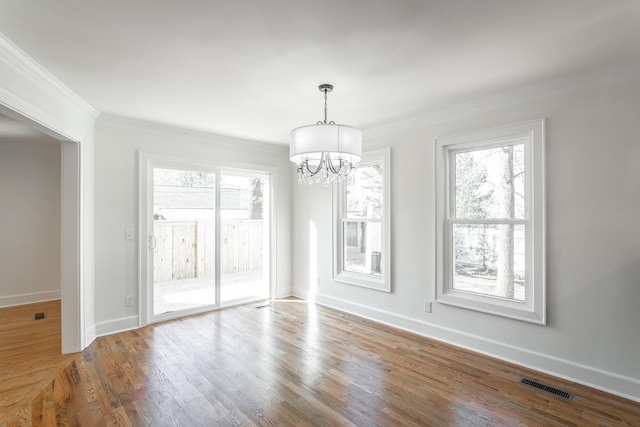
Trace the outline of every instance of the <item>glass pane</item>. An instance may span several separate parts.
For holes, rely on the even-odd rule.
[[[346,193],[346,217],[355,219],[360,218],[381,219],[383,211],[383,170],[382,165],[370,165],[368,166],[359,167],[347,178]]]
[[[524,287],[526,274],[525,257],[525,234],[523,225],[498,224],[488,225],[466,224],[456,224],[453,231],[454,253],[454,271],[453,288],[457,290],[521,301],[525,301],[525,294]]]
[[[228,175],[222,175],[220,189],[221,241],[221,257],[220,261],[221,275],[221,302],[250,298],[268,298],[269,294],[268,265],[268,187],[268,177],[255,177]]]
[[[215,174],[183,170],[154,168],[154,232],[156,244],[154,251],[154,315],[215,304],[215,260],[214,256],[215,240]]]
[[[381,276],[382,266],[382,224],[379,222],[355,221],[348,221],[343,223],[343,267],[344,271],[364,274],[376,276]]]
[[[455,154],[455,217],[463,219],[480,219],[497,218],[520,219],[525,218],[524,151],[524,143]]]

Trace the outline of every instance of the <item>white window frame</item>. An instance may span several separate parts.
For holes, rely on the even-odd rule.
[[[546,324],[545,244],[544,130],[545,126],[544,118],[531,121],[436,139],[436,219],[437,223],[436,236],[436,302],[538,324]],[[523,220],[516,220],[512,222],[525,225],[526,252],[525,301],[519,301],[467,292],[453,289],[453,264],[454,252],[452,235],[455,218],[455,170],[452,162],[456,152],[485,149],[513,144],[516,139],[518,143],[524,142],[525,160],[525,216]],[[465,224],[472,221],[464,219]]]
[[[346,218],[346,183],[341,183],[334,186],[333,191],[333,268],[333,277],[334,281],[363,287],[386,292],[391,292],[390,273],[391,269],[390,260],[390,154],[390,147],[364,153],[358,167],[362,167],[375,164],[381,164],[383,168],[383,210],[382,219],[378,220],[382,223],[382,234],[383,238],[381,260],[381,276],[376,276],[345,271],[343,267],[343,239],[344,221],[351,221]],[[374,221],[369,218],[369,222]]]

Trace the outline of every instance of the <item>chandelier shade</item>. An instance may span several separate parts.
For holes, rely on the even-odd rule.
[[[298,182],[302,184],[321,183],[325,184],[341,182],[350,174],[355,167],[354,165],[361,160],[362,142],[362,134],[360,130],[350,126],[342,125],[327,121],[327,95],[334,87],[329,84],[319,85],[319,90],[324,93],[324,120],[312,125],[307,125],[296,128],[291,131],[290,148],[290,160],[297,164]]]
[[[343,160],[354,164],[360,161],[361,157],[362,138],[360,130],[350,126],[334,124],[314,124],[299,127],[291,131],[290,156],[290,160],[295,163],[300,163],[305,160],[318,161],[322,158],[322,153],[328,153],[332,160]]]

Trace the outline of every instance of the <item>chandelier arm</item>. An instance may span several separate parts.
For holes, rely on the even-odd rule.
[[[326,157],[328,158],[327,162],[327,166],[330,171],[334,174],[338,174],[340,169],[341,169],[342,164],[342,160],[340,160],[340,164],[338,168],[335,167],[333,163],[333,161],[329,155]]]
[[[337,167],[334,164],[332,159],[328,156],[329,159],[327,163],[329,170],[334,174],[348,176],[352,169],[351,163],[342,159],[339,159],[339,163]],[[347,169],[348,168],[348,172],[345,172]]]
[[[319,173],[322,169],[323,164],[325,159],[324,158],[325,154],[323,153],[320,161],[315,171],[313,171],[309,168],[309,164],[308,160],[304,160],[304,165],[308,174],[312,177]]]

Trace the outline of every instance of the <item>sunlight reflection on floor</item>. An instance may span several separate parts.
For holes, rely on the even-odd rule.
[[[154,283],[154,314],[159,314],[216,304],[215,302],[214,277],[195,278]],[[268,298],[269,294],[268,281],[263,279],[263,271],[246,273],[226,274],[222,277],[221,298],[222,302],[252,297],[252,296]]]

